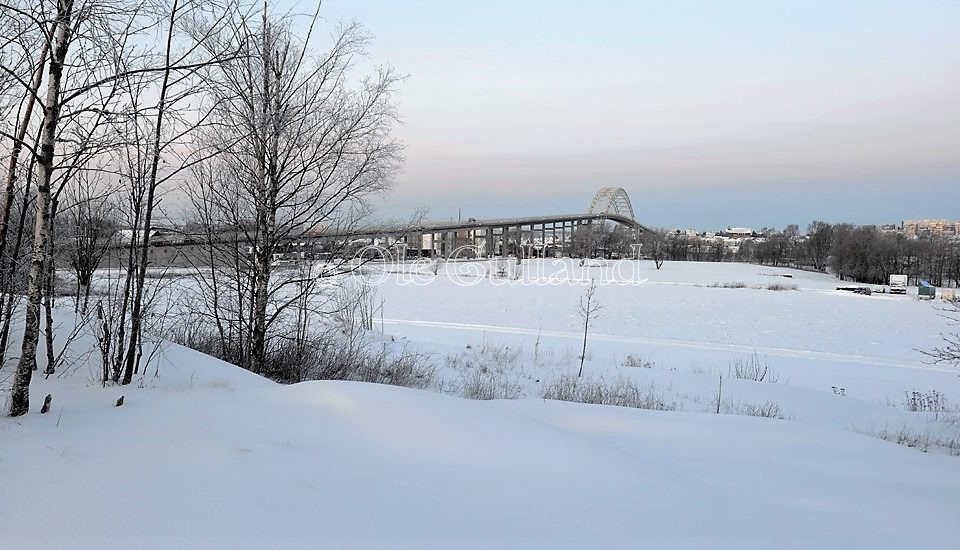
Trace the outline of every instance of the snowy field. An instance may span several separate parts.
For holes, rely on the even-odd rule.
[[[173,344],[166,345],[153,371],[134,387],[100,389],[94,381],[98,367],[92,358],[33,386],[34,413],[0,423],[0,548],[317,548],[577,548],[605,546],[675,548],[956,548],[960,535],[960,459],[944,444],[957,440],[960,369],[925,365],[919,350],[937,345],[939,332],[951,329],[935,307],[912,296],[861,296],[837,291],[831,276],[738,264],[667,263],[657,272],[651,262],[528,262],[518,281],[489,278],[490,263],[447,263],[435,274],[421,266],[391,266],[379,276],[383,310],[376,324],[386,342],[427,355],[437,364],[439,387],[427,391],[345,382],[311,382],[284,387]],[[590,279],[602,282],[596,293],[603,310],[591,330],[583,377],[595,384],[633,384],[670,411],[544,401],[543,392],[577,374],[582,334],[576,306]],[[474,401],[452,396],[481,377],[513,400]],[[936,413],[908,411],[906,391],[944,395],[949,408]],[[751,360],[768,367],[763,382],[737,378],[732,371]],[[46,393],[55,395],[52,413],[41,416],[34,411]],[[884,439],[927,442],[929,453]],[[85,336],[75,346],[93,346]],[[124,394],[124,407],[112,406]]]
[[[786,419],[870,433],[911,425],[923,432],[955,429],[903,411],[905,392],[939,392],[949,403],[960,404],[960,369],[926,364],[920,351],[939,345],[941,332],[955,330],[942,315],[943,302],[918,301],[915,287],[907,297],[885,294],[861,295],[835,290],[841,283],[829,275],[745,264],[668,262],[658,271],[651,262],[595,262],[583,267],[570,260],[526,262],[518,281],[467,276],[490,262],[446,264],[438,275],[414,278],[395,272],[379,279],[383,303],[383,331],[412,342],[415,347],[471,358],[485,348],[512,348],[519,366],[505,373],[506,378],[521,387],[521,396],[541,396],[543,387],[563,374],[577,374],[583,327],[576,308],[590,280],[600,283],[596,296],[603,309],[591,329],[584,374],[609,379],[624,377],[655,385],[683,410],[702,412],[714,409],[719,376],[723,376],[726,390],[720,398],[731,408],[775,400]],[[732,379],[732,365],[756,358],[770,369],[769,383]],[[766,290],[775,284],[791,290]]]

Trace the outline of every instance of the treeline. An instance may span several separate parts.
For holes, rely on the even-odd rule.
[[[960,283],[960,239],[949,236],[927,236],[913,239],[899,233],[883,232],[873,225],[833,224],[815,220],[803,231],[795,224],[782,229],[764,228],[754,236],[735,240],[712,236],[660,229],[646,232],[640,236],[642,256],[650,259],[672,261],[741,262],[806,269],[835,274],[839,279],[871,284],[886,284],[891,274],[907,274],[913,281],[924,279],[937,286],[952,287]],[[572,239],[572,254],[577,256],[632,257],[632,235],[622,229],[597,226],[577,230]]]
[[[906,274],[913,280],[925,279],[937,286],[955,286],[960,278],[960,241],[947,236],[912,238],[900,233],[882,232],[874,225],[832,224],[816,221],[809,225],[805,234],[800,234],[793,225],[782,231],[765,229],[763,238],[745,241],[740,252],[743,260],[769,265],[783,265],[831,272],[840,279],[871,284],[887,284],[890,274]]]
[[[956,286],[960,280],[960,241],[946,237],[936,237],[912,239],[899,234],[882,233],[872,226],[855,226],[848,224],[833,226],[830,263],[831,270],[842,279],[849,279],[872,284],[883,284],[887,282],[890,274],[907,274],[912,280],[925,279],[937,286]]]

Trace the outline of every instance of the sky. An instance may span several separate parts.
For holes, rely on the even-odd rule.
[[[419,208],[428,208],[430,220],[585,212],[595,191],[606,186],[624,187],[632,199],[638,220],[650,226],[713,228],[732,226],[804,226],[811,220],[881,223],[928,217],[960,218],[960,1],[834,2],[612,1],[326,0],[320,9],[328,27],[343,19],[356,19],[375,37],[369,49],[371,63],[389,63],[405,76],[397,100],[402,123],[395,134],[405,145],[405,163],[390,194],[375,202],[380,216],[401,218]],[[291,0],[280,5],[307,10],[312,3]]]

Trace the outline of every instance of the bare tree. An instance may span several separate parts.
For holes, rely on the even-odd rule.
[[[954,332],[940,334],[943,342],[941,345],[930,350],[921,350],[930,364],[939,364],[944,363],[952,365],[956,365],[960,364],[960,333]],[[960,300],[953,300],[943,311],[942,315],[953,326],[960,325]]]
[[[353,86],[351,78],[355,59],[363,55],[369,38],[356,23],[339,27],[329,50],[321,56],[308,47],[318,18],[316,13],[300,28],[298,18],[274,16],[264,6],[257,26],[240,17],[224,23],[219,39],[208,42],[210,48],[239,50],[242,57],[222,64],[209,74],[217,125],[205,138],[221,151],[219,156],[197,169],[189,193],[205,235],[209,269],[198,270],[209,313],[236,363],[257,373],[267,373],[267,355],[276,324],[297,304],[303,284],[300,270],[275,270],[276,262],[292,245],[322,230],[354,220],[352,205],[387,187],[399,157],[399,146],[389,137],[395,118],[392,95],[399,76],[390,68],[379,68],[376,73]]]
[[[10,398],[10,416],[21,416],[29,410],[29,386],[36,363],[36,352],[39,333],[39,315],[41,295],[42,274],[48,236],[50,203],[50,184],[54,163],[55,142],[61,106],[60,96],[63,73],[74,25],[73,0],[60,0],[57,4],[52,27],[53,44],[50,57],[46,96],[43,105],[43,117],[41,137],[39,141],[39,151],[34,151],[40,171],[37,186],[37,214],[35,223],[34,240],[28,283],[28,305],[20,358],[15,375]]]
[[[128,271],[132,275],[131,286],[129,343],[125,352],[122,384],[129,384],[139,368],[140,355],[138,351],[142,334],[145,282],[153,218],[157,205],[159,187],[167,181],[219,152],[193,143],[189,154],[178,156],[173,150],[186,144],[186,140],[206,124],[212,113],[211,109],[191,113],[195,118],[190,123],[178,107],[197,97],[199,80],[194,77],[199,71],[224,62],[242,58],[235,48],[211,49],[207,43],[227,17],[241,9],[230,0],[220,7],[208,0],[171,0],[169,4],[162,5],[164,43],[160,63],[155,63],[160,79],[157,91],[159,97],[152,111],[153,119],[146,133],[146,146],[134,150],[140,161],[132,164],[138,171],[142,182],[140,199],[137,203],[140,211],[134,230],[138,237],[136,261],[129,264]],[[192,37],[186,47],[176,51],[175,44],[184,41],[186,36]],[[160,168],[161,159],[166,159],[171,166],[161,175]],[[178,33],[178,25],[187,27],[191,34]],[[208,20],[197,15],[204,10],[210,10],[213,5],[213,13],[206,12]],[[180,162],[170,162],[172,156]]]
[[[177,57],[156,55],[149,49],[149,37],[161,21],[177,17],[183,11],[177,7],[189,0],[155,0],[117,0],[109,2],[94,0],[12,0],[0,5],[0,19],[10,18],[32,28],[39,38],[33,49],[41,52],[45,47],[47,72],[45,94],[42,99],[33,85],[22,78],[16,79],[42,110],[35,144],[23,138],[27,135],[20,127],[15,133],[1,133],[29,154],[37,170],[33,249],[26,291],[28,305],[19,361],[11,394],[11,416],[23,415],[28,409],[30,373],[36,366],[36,355],[40,326],[40,304],[46,294],[48,348],[52,348],[50,285],[54,252],[50,235],[57,210],[59,194],[75,175],[90,168],[90,163],[104,152],[109,143],[98,140],[107,134],[99,131],[123,116],[124,106],[119,101],[122,82],[129,78],[188,73],[198,68],[188,56],[196,47]],[[125,114],[140,119],[150,114],[136,111]],[[3,73],[9,76],[18,74],[4,65]],[[197,0],[192,3],[201,8],[210,4]]]
[[[102,102],[89,100],[102,95],[102,85],[110,83],[115,72],[107,60],[122,56],[125,50],[123,41],[133,33],[130,23],[136,19],[136,10],[124,2],[102,3],[91,0],[43,0],[34,2],[14,1],[0,5],[3,16],[20,20],[34,28],[39,37],[38,43],[46,52],[46,90],[42,99],[34,87],[25,83],[24,88],[42,108],[37,137],[33,144],[24,140],[25,132],[4,135],[30,154],[31,162],[37,169],[33,244],[26,290],[28,304],[19,360],[11,394],[11,416],[26,413],[29,403],[30,372],[36,368],[36,354],[40,325],[40,307],[43,296],[47,295],[48,352],[52,351],[50,302],[53,247],[50,236],[53,220],[57,209],[54,170],[65,169],[68,176],[61,181],[68,181],[77,168],[76,157],[69,155],[58,159],[58,149],[69,143],[68,131],[70,123],[75,128],[83,128],[90,117],[103,118],[106,112]],[[53,356],[48,354],[48,371],[52,368]],[[4,338],[8,326],[5,319]],[[122,13],[130,17],[117,17]]]
[[[20,99],[20,107],[14,133],[10,140],[11,144],[2,201],[0,205],[0,258],[4,258],[7,248],[11,211],[15,197],[16,185],[20,169],[19,162],[36,104],[49,51],[49,41],[42,39],[41,52],[38,59],[34,62],[29,62],[28,66],[32,69],[32,79],[28,89],[24,90]],[[15,31],[20,37],[36,35],[36,29],[27,28],[7,29],[12,35]],[[0,287],[7,288],[2,279],[3,275],[0,272]],[[17,22],[19,18],[5,18],[9,23]],[[24,48],[24,53],[29,54],[30,48]],[[9,67],[4,67],[4,71],[13,71]],[[5,269],[0,268],[4,274]]]
[[[12,248],[8,248],[2,275],[4,296],[0,308],[2,308],[2,326],[0,326],[0,368],[2,368],[4,359],[8,348],[10,331],[15,307],[20,303],[25,286],[27,262],[28,258],[24,257],[23,248],[25,233],[25,229],[31,222],[32,203],[31,192],[33,181],[35,177],[35,159],[31,156],[25,179],[23,190],[20,197],[17,225],[13,234],[14,238]]]
[[[595,280],[591,280],[591,284],[580,299],[578,308],[578,312],[583,323],[583,339],[582,352],[580,358],[580,365],[577,377],[582,376],[583,367],[586,355],[588,335],[591,322],[598,317],[602,308],[597,299],[596,294],[597,286]]]
[[[665,250],[666,232],[662,228],[657,230],[645,231],[641,236],[644,246],[644,250],[648,250],[651,258],[653,259],[657,270],[660,270],[666,258],[667,251]]]
[[[60,230],[66,239],[65,248],[67,260],[74,274],[76,287],[75,311],[83,315],[87,315],[92,280],[94,272],[101,263],[115,241],[117,223],[112,214],[115,206],[89,182],[77,187],[73,199],[74,205],[66,210],[66,219]]]
[[[811,222],[807,229],[807,248],[809,252],[809,257],[814,269],[818,271],[825,271],[827,268],[827,259],[830,255],[830,249],[833,239],[833,226],[828,223],[817,220]]]

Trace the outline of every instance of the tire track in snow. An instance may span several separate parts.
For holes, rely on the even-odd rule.
[[[846,354],[790,348],[755,346],[663,338],[656,338],[637,336],[620,336],[590,333],[590,340],[664,346],[702,350],[723,351],[742,353],[757,353],[770,356],[804,358],[921,370],[952,372],[952,370],[928,366],[922,366],[914,362],[893,360],[884,357],[853,354]],[[383,319],[383,324],[477,332],[483,332],[576,339],[582,338],[582,332],[531,329],[527,328],[451,322],[397,319]]]

